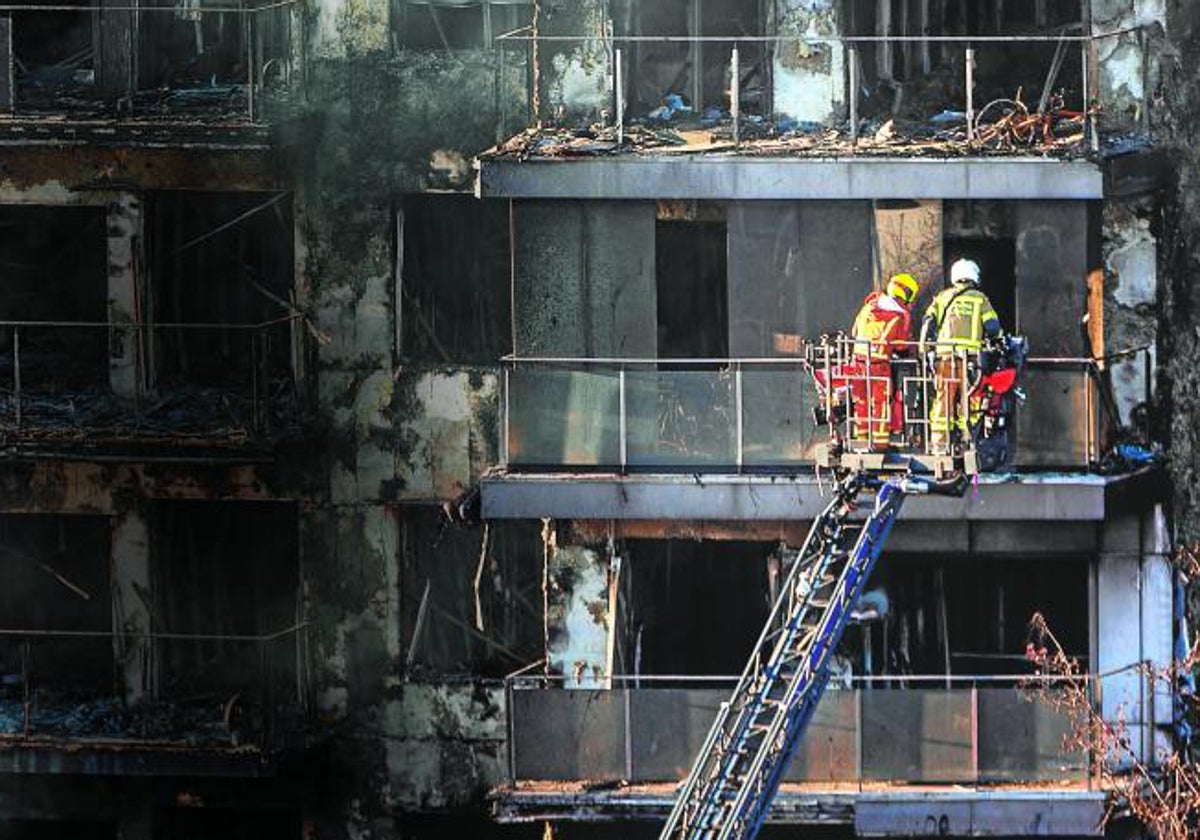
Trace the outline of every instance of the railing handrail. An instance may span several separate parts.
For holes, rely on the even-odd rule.
[[[265,643],[296,635],[311,626],[312,622],[300,622],[289,627],[263,634],[180,633],[130,630],[123,631],[53,630],[6,628],[0,628],[0,638],[34,638],[121,639],[173,640],[180,641],[216,641]]]
[[[684,358],[618,357],[557,357],[519,356],[511,354],[500,357],[501,363],[515,367],[522,365],[664,366],[671,367],[695,365],[764,366],[790,366],[806,364],[806,360],[802,356],[784,357],[706,357]],[[1026,365],[1095,365],[1102,361],[1143,351],[1147,348],[1135,348],[1123,354],[1112,354],[1101,358],[1089,357],[1031,357],[1026,360]],[[895,357],[890,360],[897,364],[910,364],[919,361],[911,358]],[[917,347],[916,342],[903,344]],[[926,347],[936,347],[931,341]]]
[[[101,10],[94,6],[70,4],[35,5],[29,4],[0,4],[0,13],[21,12],[86,12],[90,13],[98,11],[109,12],[153,12],[158,11],[178,13],[181,9],[177,6],[141,6],[104,6]],[[251,7],[216,6],[212,7],[197,6],[186,8],[187,14],[226,14],[249,15],[280,8],[298,5],[301,0],[276,0],[259,6]]]
[[[260,330],[283,324],[292,323],[305,317],[299,313],[291,313],[285,316],[260,322],[247,323],[237,322],[232,323],[210,322],[157,322],[135,321],[70,321],[48,320],[0,320],[0,328],[79,328],[102,329],[170,329],[179,330],[186,329],[209,330]]]
[[[494,40],[520,42],[530,41],[547,42],[565,42],[596,41],[616,43],[785,43],[991,43],[1091,43],[1143,31],[1147,26],[1138,25],[1114,30],[1079,34],[979,35],[819,35],[782,33],[774,35],[620,35],[605,32],[574,35],[546,35],[533,32],[532,26],[525,26],[496,36]]]
[[[1107,679],[1152,666],[1152,662],[1144,659],[1104,671],[1090,671],[1077,674],[1025,674],[1007,675],[985,674],[925,674],[851,675],[847,678],[853,685],[887,682],[988,683],[1100,683]],[[741,675],[641,675],[620,674],[605,678],[615,686],[627,683],[666,683],[731,684],[737,682]],[[565,684],[568,678],[565,674],[546,674],[532,675],[524,672],[531,666],[504,677],[504,682],[519,690],[525,690],[537,683]],[[837,680],[831,680],[831,689],[837,685]]]

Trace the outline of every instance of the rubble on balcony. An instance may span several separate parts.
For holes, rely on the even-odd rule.
[[[946,110],[924,121],[863,121],[856,139],[847,124],[829,128],[786,121],[772,122],[760,116],[742,116],[735,141],[732,122],[727,114],[694,115],[687,109],[675,109],[656,118],[635,122],[620,132],[616,126],[596,124],[578,129],[547,126],[524,131],[481,155],[481,159],[512,159],[593,157],[627,154],[682,155],[712,154],[793,157],[871,156],[892,157],[956,157],[1021,154],[1073,159],[1087,155],[1084,113],[1051,106],[1043,115],[1022,102],[1019,96],[986,104],[977,117],[975,137],[968,137],[966,113]]]
[[[88,740],[119,741],[217,748],[254,749],[262,744],[265,732],[280,725],[282,710],[277,710],[268,727],[265,711],[236,694],[226,697],[217,694],[189,701],[139,703],[131,706],[114,697],[71,702],[67,697],[45,696],[40,692],[27,708],[22,700],[0,699],[0,749],[4,744],[34,741]],[[294,732],[299,721],[287,720],[283,728]]]
[[[62,444],[95,444],[116,442],[169,443],[175,445],[241,447],[264,437],[277,439],[301,435],[308,426],[308,418],[290,381],[279,380],[269,385],[267,395],[258,395],[258,410],[266,414],[256,425],[254,398],[218,388],[190,387],[170,390],[136,404],[116,397],[110,390],[102,388],[79,390],[66,394],[22,394],[19,419],[12,391],[0,393],[0,440]]]

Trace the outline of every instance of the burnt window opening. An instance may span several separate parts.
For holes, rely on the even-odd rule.
[[[1076,658],[1085,673],[1089,664],[1088,559],[1083,557],[1053,558],[923,557],[887,554],[866,586],[869,593],[859,609],[886,602],[886,614],[881,617],[870,616],[847,632],[839,652],[850,662],[853,675],[1021,675],[1031,673],[1025,654],[1029,621],[1035,612],[1043,613],[1068,654]]]
[[[23,729],[23,703],[27,696],[36,698],[39,711],[32,725],[55,724],[51,718],[76,702],[112,696],[115,686],[113,648],[109,634],[112,628],[109,567],[110,535],[108,519],[88,516],[0,515],[0,627],[9,631],[98,633],[97,638],[6,635],[0,639],[0,731],[11,732]]]
[[[481,201],[465,195],[407,195],[401,202],[400,219],[402,254],[397,302],[401,327],[401,354],[409,360],[433,364],[493,364],[512,349],[511,324],[509,204],[503,201]]]
[[[981,289],[989,298],[1005,330],[1014,332],[1017,328],[1016,317],[1016,246],[1013,238],[947,238],[945,244],[947,274],[951,265],[959,259],[969,259],[979,264],[982,275]]]
[[[770,110],[771,72],[770,54],[761,40],[750,40],[766,34],[764,4],[745,0],[667,0],[650,2],[620,1],[612,9],[617,36],[672,36],[697,35],[728,40],[696,42],[670,42],[636,41],[627,45],[630,55],[629,115],[645,116],[663,104],[670,94],[678,95],[692,110],[692,117],[727,115],[730,109],[731,55],[734,46],[739,50],[739,96],[741,113],[767,115]]]
[[[215,807],[193,808],[168,808],[157,811],[155,815],[155,837],[173,840],[293,840],[304,835],[301,815],[295,811],[279,810],[250,810]]]
[[[628,674],[650,675],[725,676],[740,674],[768,615],[768,556],[773,549],[764,543],[674,540],[630,540],[627,545],[626,585],[622,594],[622,670]]]
[[[923,3],[918,0],[843,0],[842,15],[848,36],[962,36],[966,35],[1079,34],[1083,17],[1080,0],[974,0],[964,3],[939,0]],[[859,113],[865,118],[889,118],[922,123],[943,111],[966,111],[965,60],[966,43],[860,42],[856,44],[861,83]],[[974,100],[976,110],[984,122],[1000,117],[1018,96],[1029,112],[1036,112],[1059,46],[1054,42],[974,42],[976,68]],[[1069,110],[1082,110],[1082,70],[1077,43],[1062,43],[1059,66],[1048,89],[1048,106],[1060,105]]]
[[[0,388],[7,391],[13,382],[15,359],[19,356],[23,393],[48,394],[107,387],[107,331],[96,326],[107,321],[107,239],[104,209],[91,207],[0,206],[0,272],[4,273],[0,301],[0,320],[8,322],[57,322],[54,326],[0,325]],[[72,327],[70,322],[86,322],[92,326]]]
[[[404,509],[400,556],[402,567],[403,635],[406,640],[406,669],[413,675],[449,674],[500,677],[544,656],[543,547],[539,525],[521,522],[493,523],[488,529],[451,526],[438,507],[415,506]],[[484,557],[479,593],[482,631],[476,625],[474,578]]]
[[[532,3],[528,0],[391,0],[390,15],[396,42],[402,47],[419,50],[465,51],[479,49],[491,49],[497,46],[495,37],[528,26],[532,23]]]
[[[0,822],[0,840],[117,840],[118,836],[117,824],[111,821],[89,820],[68,820],[4,819]]]
[[[157,630],[174,634],[257,637],[281,634],[273,641],[161,639],[156,642],[162,699],[183,702],[190,699],[211,710],[214,696],[226,700],[236,691],[262,702],[262,690],[268,686],[276,703],[295,702],[296,638],[284,632],[299,622],[299,567],[297,510],[294,504],[271,502],[162,502],[156,502],[152,510],[151,580],[155,598]]]
[[[661,218],[656,223],[657,346],[659,358],[727,358],[729,349],[727,227],[724,218],[692,221],[665,220]]]
[[[228,13],[202,13],[199,7],[181,7],[175,11],[146,13],[142,16],[138,28],[138,85],[141,90],[154,91],[197,89],[196,97],[217,101],[223,98],[227,101],[243,95],[239,88],[246,83],[248,53],[243,15]],[[166,104],[189,104],[177,100]]]
[[[247,393],[257,377],[274,390],[285,386],[291,375],[290,325],[283,322],[293,314],[294,232],[290,197],[258,193],[243,194],[183,192],[162,192],[151,195],[147,203],[147,233],[149,241],[150,288],[146,307],[157,324],[182,325],[154,328],[152,354],[154,385],[160,389],[224,388]]]
[[[12,38],[12,60],[17,102],[24,108],[55,107],[75,96],[87,96],[94,84],[93,13],[81,10],[66,11],[56,9],[44,11],[21,11],[9,13]],[[52,0],[33,0],[32,5],[41,6],[63,5]]]

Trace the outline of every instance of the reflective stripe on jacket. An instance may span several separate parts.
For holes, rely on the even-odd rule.
[[[911,316],[908,309],[886,294],[876,291],[867,296],[854,322],[852,333],[855,340],[854,351],[855,356],[868,356],[874,360],[889,360],[896,349],[891,343],[910,340]]]
[[[937,351],[939,355],[949,355],[955,348],[976,351],[981,349],[984,337],[998,335],[1001,331],[998,317],[986,295],[978,289],[966,289],[952,286],[940,292],[929,305],[922,324],[922,338],[926,340],[935,339],[938,344]],[[938,328],[936,337],[927,335],[935,324]]]

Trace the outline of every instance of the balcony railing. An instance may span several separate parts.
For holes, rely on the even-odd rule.
[[[186,746],[194,748],[275,750],[296,742],[307,732],[311,709],[308,624],[301,623],[272,633],[255,635],[14,629],[0,629],[0,745],[106,744],[116,746]],[[152,684],[143,698],[129,703],[114,689],[119,682],[113,676],[123,663],[138,663],[145,681]]]
[[[903,51],[909,71],[902,84],[912,86],[954,67],[956,100],[940,102],[941,114],[923,114],[931,122],[923,140],[963,141],[973,152],[1014,152],[1022,148],[1099,150],[1100,124],[1106,107],[1098,81],[1100,53],[1115,39],[1126,38],[1143,65],[1148,61],[1147,42],[1140,26],[1104,32],[1085,31],[1077,24],[1021,34],[941,35],[840,35],[811,32],[746,35],[659,34],[619,35],[609,29],[581,34],[547,34],[529,26],[497,36],[497,42],[525,46],[532,62],[539,51],[546,55],[584,45],[610,62],[610,101],[604,109],[609,133],[597,140],[626,142],[626,129],[637,122],[663,129],[681,121],[720,131],[735,144],[749,138],[790,134],[797,129],[815,131],[818,126],[786,117],[773,131],[763,131],[775,115],[789,113],[785,99],[803,85],[817,91],[815,99],[841,103],[847,132],[838,141],[858,142],[860,102],[871,83],[863,78],[866,52],[885,51],[876,61],[890,66],[892,51]],[[682,71],[671,86],[660,91],[666,118],[645,103],[631,102],[632,92],[656,81],[639,77],[631,57],[649,52],[659,59],[669,55],[693,70],[685,84]],[[545,112],[538,74],[533,74],[529,110],[540,125],[539,106]],[[1146,135],[1150,131],[1144,91],[1139,93],[1136,133]],[[822,58],[826,70],[787,77],[793,64],[805,67],[814,55]],[[726,81],[714,88],[713,78],[722,76]],[[793,54],[803,57],[799,61],[781,57]]]
[[[932,676],[856,677],[849,686],[829,687],[785,775],[784,782],[860,787],[874,783],[952,784],[973,786],[1053,783],[1090,789],[1096,784],[1095,756],[1069,750],[1064,739],[1074,731],[1069,715],[1034,697],[1032,685],[1052,692],[1063,680],[1009,677],[936,675]],[[509,715],[509,781],[662,783],[680,781],[687,773],[736,677],[615,677],[613,690],[563,689],[560,678],[524,675],[510,677],[506,684]],[[1096,709],[1100,709],[1104,684],[1109,677],[1130,683],[1140,710],[1154,701],[1153,681],[1130,668],[1107,675],[1080,676]],[[1130,727],[1133,739],[1150,738],[1146,727]],[[1120,712],[1131,723],[1143,719],[1137,711]]]
[[[71,114],[86,118],[129,116],[142,118],[167,116],[247,124],[262,121],[266,96],[289,88],[298,72],[299,38],[296,0],[270,0],[253,5],[230,3],[180,5],[132,2],[93,6],[74,2],[50,4],[0,3],[0,51],[13,67],[13,76],[3,79],[12,89],[1,107],[19,116]],[[57,24],[72,27],[81,48],[70,55],[42,59],[20,54],[19,46],[39,37],[51,44],[51,37],[40,34]]]
[[[168,442],[174,444],[237,445],[297,428],[303,411],[293,376],[296,318],[249,324],[68,322],[48,321],[0,321],[0,434],[16,442],[69,443]]]
[[[828,440],[829,431],[816,425],[812,409],[821,407],[811,368],[799,358],[731,359],[615,359],[505,358],[502,461],[509,470],[563,470],[727,472],[794,472],[814,465],[817,445]],[[1028,401],[1017,410],[1012,433],[1012,466],[1024,469],[1085,469],[1096,463],[1101,453],[1097,362],[1080,358],[1030,358],[1021,379]],[[906,417],[906,430],[917,432],[915,451],[928,452],[931,439],[920,431],[929,427],[931,384],[914,361],[897,361],[896,379],[926,394],[915,414]]]

